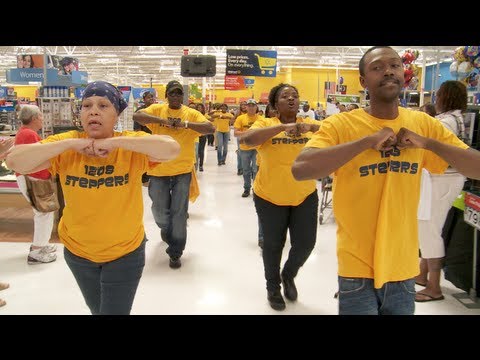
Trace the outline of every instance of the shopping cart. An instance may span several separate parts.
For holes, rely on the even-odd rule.
[[[328,208],[332,209],[332,198],[330,194],[332,189],[332,185],[333,179],[329,177],[326,177],[321,179],[321,190],[322,194],[321,198],[319,216],[319,223],[321,226],[324,220],[324,210]]]
[[[266,74],[273,74],[274,69],[275,70],[277,58],[261,57],[258,53],[253,54],[258,58],[258,62],[262,74],[268,73]]]

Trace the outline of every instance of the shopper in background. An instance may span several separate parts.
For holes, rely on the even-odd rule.
[[[36,264],[49,263],[55,261],[57,257],[55,253],[56,249],[56,244],[49,245],[54,223],[55,212],[41,212],[37,210],[32,206],[34,217],[34,228],[33,241],[31,245],[27,259],[28,264],[32,265]],[[32,144],[39,142],[41,139],[37,132],[42,129],[43,123],[43,115],[37,105],[23,105],[19,113],[19,119],[22,124],[15,137],[15,145]],[[45,169],[35,172],[24,174],[16,173],[18,187],[20,191],[31,205],[31,202],[25,177],[28,177],[30,181],[48,180],[52,178],[49,171]]]
[[[263,231],[264,240],[262,253],[266,280],[267,298],[272,308],[276,310],[284,310],[286,305],[280,291],[282,282],[285,298],[296,302],[298,295],[294,280],[300,268],[306,261],[315,246],[318,216],[318,197],[315,180],[298,182],[294,179],[290,170],[292,163],[313,133],[319,129],[320,122],[309,118],[303,119],[297,116],[299,105],[299,92],[294,86],[282,83],[271,89],[269,96],[269,104],[277,110],[278,117],[258,119],[241,138],[241,142],[249,146],[256,146],[261,159],[261,166],[254,182],[254,201]],[[285,245],[287,230],[290,234],[291,248],[281,273],[280,268],[283,249]]]
[[[445,256],[445,248],[442,231],[445,220],[453,202],[461,192],[466,179],[459,171],[450,166],[443,174],[431,174],[425,170],[422,174],[422,190],[419,203],[418,222],[418,232],[421,255],[420,266],[420,273],[416,278],[416,284],[426,287],[416,294],[415,301],[424,302],[444,299],[440,285],[441,273]],[[437,119],[448,129],[461,139],[465,139],[465,128],[462,114],[467,108],[467,90],[465,84],[459,81],[448,80],[442,83],[438,91],[435,107],[438,112]]]
[[[175,269],[182,267],[181,258],[185,248],[187,236],[187,219],[192,172],[195,160],[194,141],[200,135],[214,132],[214,127],[200,112],[182,104],[183,98],[183,86],[177,81],[170,81],[166,87],[166,97],[169,103],[161,104],[154,104],[147,108],[141,110],[133,115],[134,120],[149,127],[153,134],[161,134],[168,135],[175,139],[181,146],[180,155],[174,160],[160,164],[148,172],[150,177],[149,194],[152,201],[152,212],[156,223],[161,230],[161,237],[168,245],[166,251],[169,256],[169,267]]]
[[[346,111],[350,111],[354,110],[359,109],[359,106],[357,104],[353,103],[349,104],[348,104],[346,108]]]
[[[143,105],[138,108],[137,108],[136,112],[142,109],[148,108],[151,105],[155,103],[155,97],[153,93],[149,91],[145,91],[142,96],[143,100]],[[136,131],[143,131],[150,134],[152,133],[151,130],[147,127],[138,123],[135,121],[133,121],[133,130]],[[149,180],[149,176],[145,173],[144,173],[141,180],[143,185],[144,186],[148,186]]]
[[[81,120],[84,131],[72,131],[50,136],[40,143],[15,146],[7,157],[7,166],[23,174],[47,169],[54,175],[59,174],[65,200],[65,207],[59,225],[59,237],[65,246],[64,253],[65,260],[73,274],[92,314],[129,314],[142,273],[145,261],[145,232],[143,222],[143,203],[141,181],[142,174],[159,162],[167,161],[176,157],[180,151],[178,143],[168,136],[161,136],[132,131],[114,132],[114,127],[120,114],[128,106],[118,89],[103,80],[87,84],[82,99]]]
[[[12,146],[14,143],[14,138],[6,138],[2,137],[1,139],[0,137],[0,162],[2,162],[6,156],[7,152]],[[9,288],[9,284],[8,283],[0,282],[0,291]],[[0,299],[0,307],[1,307],[6,305],[6,301],[1,298]]]
[[[197,162],[199,166],[199,171],[203,173],[203,168],[205,152],[205,146],[207,141],[207,137],[211,135],[212,134],[204,134],[206,135],[201,135],[199,138],[198,155]],[[210,120],[210,116],[205,113],[205,107],[203,103],[199,103],[197,104],[196,105],[196,110],[198,111],[208,119],[206,120]]]
[[[314,120],[316,119],[315,114],[315,113],[311,108],[310,110],[310,106],[308,102],[306,102],[305,104],[304,102],[302,109],[300,109],[297,115],[298,117],[314,119]]]
[[[423,105],[419,108],[419,112],[420,111],[424,112],[433,117],[434,117],[437,115],[435,105],[431,103],[427,103]]]
[[[424,113],[403,108],[398,106],[398,99],[404,84],[403,63],[396,51],[386,46],[376,46],[367,50],[359,62],[360,83],[370,93],[370,107],[333,115],[323,121],[319,132],[315,134],[293,164],[292,173],[297,180],[319,179],[334,173],[333,203],[337,227],[337,246],[340,314],[413,314],[415,307],[415,276],[419,274],[417,212],[420,189],[420,176],[423,166],[436,174],[443,172],[449,163],[466,175],[475,178],[480,178],[480,152],[471,149],[440,123]]]

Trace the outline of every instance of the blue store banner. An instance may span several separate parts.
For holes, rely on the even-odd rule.
[[[57,69],[47,69],[47,86],[72,86],[86,84],[88,83],[88,73],[84,71],[72,71],[72,75],[59,75]],[[8,83],[17,84],[28,84],[31,82],[41,82],[44,86],[44,70],[37,68],[29,68],[25,69],[17,68],[6,70],[6,78]]]
[[[267,77],[276,77],[277,51],[251,50],[239,50],[227,49],[226,54],[227,54],[226,61],[226,75],[258,76]]]

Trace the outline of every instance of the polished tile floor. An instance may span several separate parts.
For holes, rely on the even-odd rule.
[[[152,217],[147,189],[144,187],[145,223],[148,238],[146,264],[131,314],[236,314],[337,315],[337,301],[333,297],[337,287],[336,269],[335,236],[336,226],[328,208],[325,213],[327,220],[319,226],[316,247],[296,278],[299,297],[297,303],[287,303],[286,311],[278,312],[270,308],[267,302],[261,252],[257,245],[257,220],[252,197],[242,198],[243,178],[236,175],[236,141],[231,140],[226,166],[217,166],[216,153],[213,147],[206,147],[205,171],[198,174],[202,194],[195,203],[190,204],[187,246],[182,260],[183,266],[177,270],[169,269],[165,243],[160,240],[160,233]],[[0,281],[10,282],[10,288],[0,292],[0,298],[7,300],[7,305],[0,308],[0,315],[13,314],[90,314],[80,292],[63,258],[63,247],[59,244],[58,259],[54,263],[28,266],[26,260],[29,243],[0,242]],[[442,284],[445,300],[416,305],[416,314],[439,314],[480,315],[480,310],[472,310],[467,308],[451,295],[463,292],[444,279]],[[287,240],[284,256],[289,248]]]

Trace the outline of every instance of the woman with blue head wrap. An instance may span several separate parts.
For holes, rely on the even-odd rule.
[[[54,175],[58,174],[65,199],[65,207],[58,228],[58,234],[64,246],[64,257],[76,280],[92,314],[129,314],[145,263],[145,235],[143,220],[142,174],[160,162],[174,159],[180,152],[179,144],[169,136],[130,131],[115,132],[114,128],[119,116],[127,106],[120,91],[112,84],[97,80],[86,87],[82,100],[81,121],[84,131],[73,131],[50,136],[38,143],[18,146],[6,157],[9,168],[21,173],[28,173],[46,168]]]

